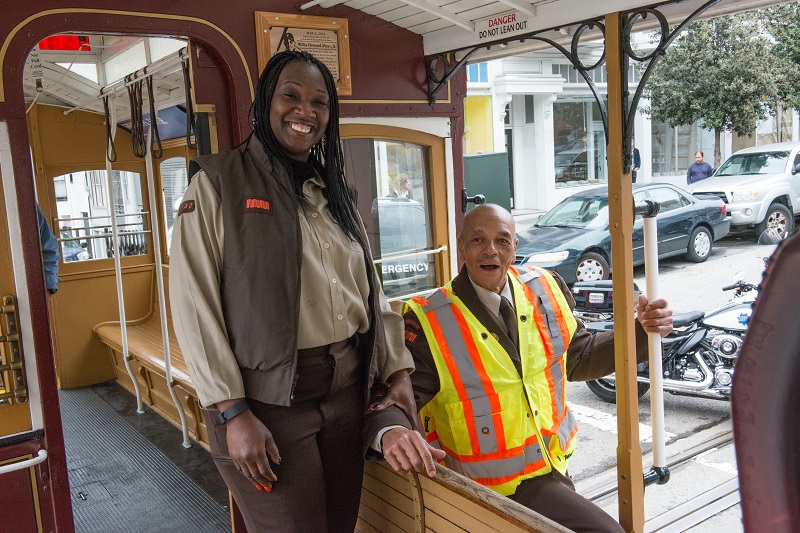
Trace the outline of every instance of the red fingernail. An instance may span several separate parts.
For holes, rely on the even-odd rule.
[[[272,488],[270,487],[264,487],[264,489],[266,492],[270,492],[270,493],[272,492]]]
[[[260,485],[255,485],[255,488],[260,491],[263,490],[265,490],[263,489],[265,488]]]

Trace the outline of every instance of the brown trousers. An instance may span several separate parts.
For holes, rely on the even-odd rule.
[[[605,533],[609,532],[618,533],[624,533],[623,528],[609,515],[599,507],[577,493],[570,478],[554,471],[548,474],[524,480],[510,498],[519,503],[574,531],[581,533]]]
[[[361,434],[364,386],[355,341],[346,341],[329,346],[299,351],[297,377],[292,406],[284,407],[248,400],[252,411],[271,432],[281,456],[281,465],[270,465],[278,479],[271,493],[259,491],[237,470],[228,454],[226,440],[226,427],[217,421],[217,410],[209,409],[203,413],[209,428],[209,441],[215,463],[242,513],[249,533],[273,532],[353,532],[357,520],[364,463]]]

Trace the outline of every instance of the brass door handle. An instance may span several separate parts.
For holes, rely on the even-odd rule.
[[[2,321],[0,321],[0,404],[23,403],[27,402],[27,385],[16,311],[15,298],[9,294],[2,297]]]

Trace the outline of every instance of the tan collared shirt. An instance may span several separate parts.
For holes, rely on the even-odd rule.
[[[501,299],[506,298],[515,310],[515,305],[513,296],[507,275],[506,277],[506,281],[500,293],[497,293],[484,288],[473,282],[471,278],[468,278],[475,291],[478,298],[485,307],[498,318],[502,320],[500,313]]]
[[[196,216],[179,216],[174,224],[170,265],[170,292],[173,321],[192,380],[202,404],[207,407],[223,400],[244,397],[245,393],[237,363],[228,341],[222,310],[219,282],[221,277],[224,240],[221,206],[215,190],[204,172],[200,171],[194,177],[183,198],[196,201]],[[317,177],[305,181],[303,191],[308,201],[299,214],[303,244],[298,332],[298,348],[307,348],[332,344],[369,329],[369,285],[362,252],[352,243],[332,217],[323,194],[324,185]],[[386,361],[379,362],[379,375],[384,380],[399,369],[413,369],[413,359],[404,344],[403,318],[392,311],[381,290],[380,297],[387,347]]]

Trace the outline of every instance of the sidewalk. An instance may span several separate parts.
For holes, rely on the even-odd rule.
[[[718,504],[718,511],[710,518],[695,525],[689,520],[670,524],[674,519],[665,514],[694,499],[709,495],[714,489],[727,482],[731,485],[738,485],[734,446],[731,442],[711,449],[685,462],[670,468],[670,479],[665,485],[651,485],[645,489],[645,531],[673,532],[684,531],[717,533],[721,532],[730,533],[742,532],[741,507],[737,495],[727,498],[737,503],[730,505],[731,501]],[[730,420],[666,446],[667,459],[696,448],[706,442],[731,430],[732,424]],[[579,481],[576,485],[577,492],[587,494],[605,485],[616,481],[616,469],[611,469],[591,478]],[[598,505],[611,515],[618,519],[618,498],[616,493],[594,501]],[[647,453],[643,458],[645,473],[653,466],[652,453]]]

